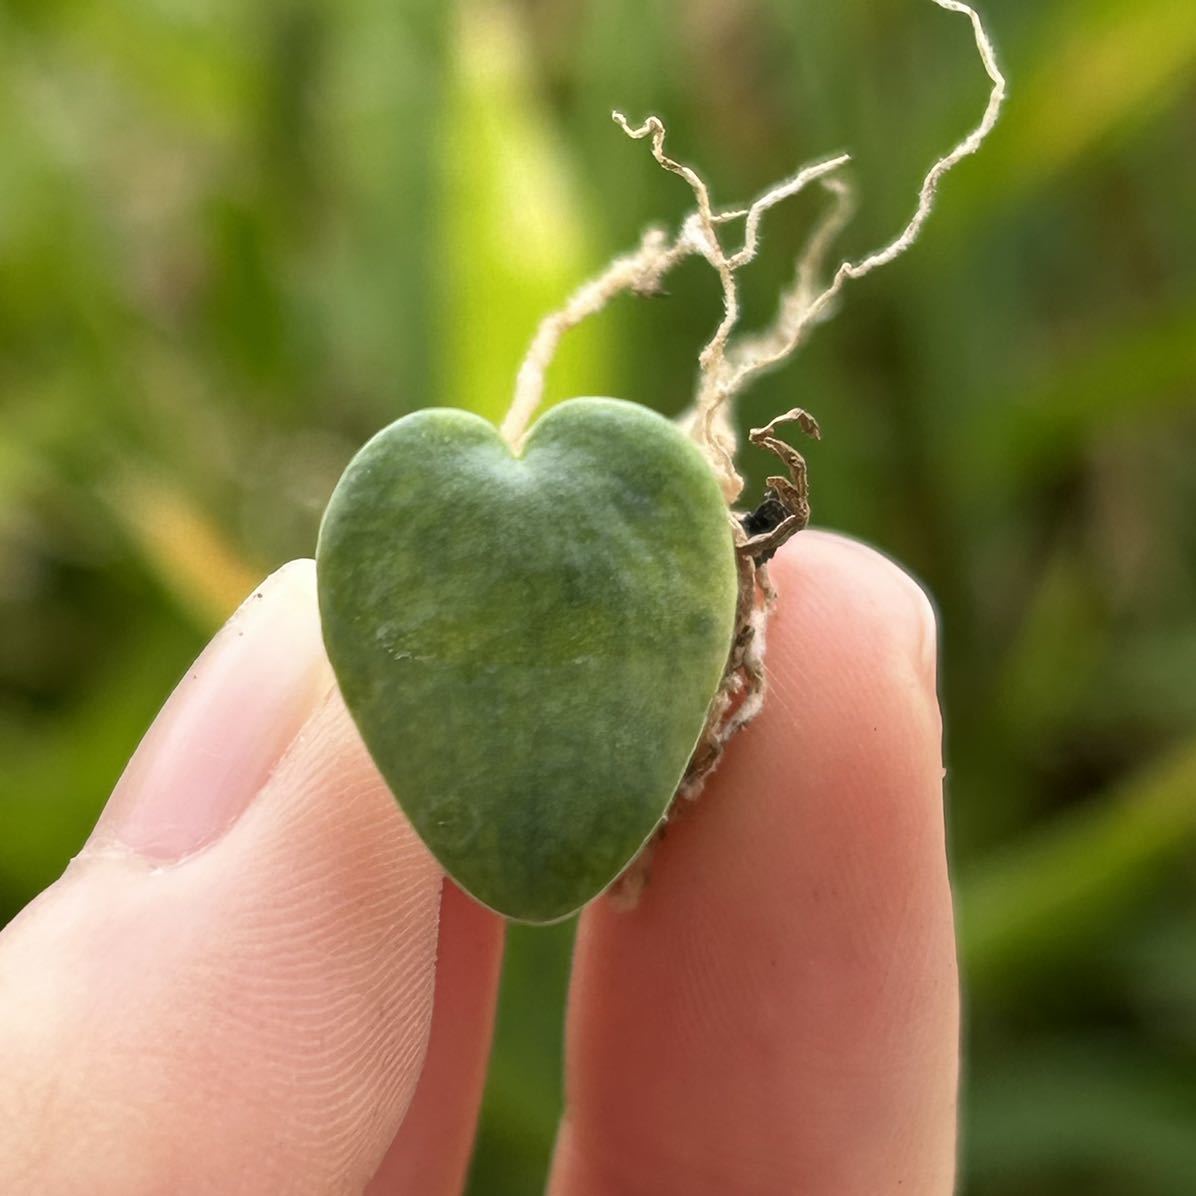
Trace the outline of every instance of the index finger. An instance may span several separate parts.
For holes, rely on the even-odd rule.
[[[549,1187],[553,1196],[755,1194],[873,1196],[881,1192],[949,1193],[953,1183],[958,1022],[957,980],[942,808],[941,727],[935,689],[935,635],[932,609],[920,588],[885,558],[848,539],[805,531],[778,556],[772,571],[781,598],[768,632],[769,691],[764,711],[735,741],[703,796],[670,824],[637,909],[621,915],[602,902],[583,917],[573,974],[568,1033],[567,1107]]]

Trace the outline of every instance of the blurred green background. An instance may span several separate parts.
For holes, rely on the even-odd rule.
[[[675,153],[702,166],[723,202],[748,197],[808,158],[850,147],[863,206],[843,245],[852,254],[875,246],[905,220],[925,164],[976,120],[987,93],[965,23],[922,0],[511,0],[458,4],[418,0],[0,0],[0,924],[64,868],[159,704],[205,639],[262,574],[293,555],[310,555],[322,504],[353,449],[382,424],[419,405],[457,404],[500,415],[536,319],[654,220],[677,220],[690,195],[609,123],[610,108],[667,116]],[[951,835],[967,999],[964,1191],[975,1196],[1190,1196],[1196,1189],[1196,49],[1193,0],[990,0],[987,13],[1013,88],[1007,115],[986,152],[951,175],[922,245],[898,264],[858,285],[797,361],[760,384],[742,407],[746,423],[801,403],[821,418],[825,440],[810,451],[817,521],[867,538],[908,563],[935,594],[942,612]],[[475,1164],[474,1191],[499,1196],[538,1191],[560,1104],[560,1027],[570,931],[512,932],[495,1055]],[[677,412],[691,394],[696,352],[718,316],[717,284],[704,264],[687,264],[664,301],[623,300],[573,339],[551,377],[552,394],[608,392]],[[769,216],[765,255],[744,277],[749,317],[763,319],[817,208],[812,195]],[[756,486],[767,462],[744,459]]]

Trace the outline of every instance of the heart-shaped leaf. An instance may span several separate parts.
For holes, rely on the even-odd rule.
[[[612,399],[584,398],[563,403],[539,420],[516,457],[488,422],[464,411],[432,408],[403,417],[374,437],[346,469],[325,513],[318,548],[319,593],[325,640],[342,694],[380,771],[419,834],[450,875],[478,900],[511,918],[544,923],[567,915],[607,887],[660,822],[688,764],[727,660],[734,624],[737,576],[727,510],[712,471],[691,442],[667,420],[643,407]]]

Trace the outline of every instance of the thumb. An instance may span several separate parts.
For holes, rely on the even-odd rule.
[[[320,642],[313,564],[302,560],[277,572],[242,607],[182,680],[130,763],[89,842],[63,875],[0,935],[0,1191],[48,1193],[359,1192],[377,1167],[413,1095],[430,1029],[441,877],[379,780],[340,701]]]

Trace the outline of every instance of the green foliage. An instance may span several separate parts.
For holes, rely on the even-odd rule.
[[[216,623],[268,567],[313,550],[320,510],[352,452],[378,428],[416,407],[461,403],[493,414],[540,314],[652,222],[677,220],[690,197],[608,124],[609,109],[666,115],[677,154],[704,167],[723,202],[748,196],[807,158],[850,147],[864,204],[843,245],[851,253],[878,245],[907,217],[924,164],[973,120],[984,94],[963,26],[921,0],[795,0],[443,4],[430,0],[0,1],[0,920],[10,916],[66,864],[163,695]],[[801,404],[820,416],[825,440],[810,452],[817,521],[868,538],[912,565],[942,610],[951,830],[969,1001],[964,1191],[981,1196],[1187,1193],[1196,1164],[1190,1077],[1196,1062],[1196,891],[1192,886],[1196,640],[1196,394],[1196,241],[1191,234],[1196,11],[1189,0],[1005,0],[987,5],[1013,92],[991,148],[949,178],[924,242],[905,260],[848,292],[840,316],[747,399],[745,422]],[[493,1196],[537,1190],[559,1110],[560,1008],[570,932],[568,927],[513,934],[476,1168],[477,1190]],[[678,272],[667,300],[624,300],[573,338],[550,393],[611,393],[674,412],[689,399],[697,350],[717,318],[716,280],[696,262]],[[764,254],[745,276],[748,317],[763,320],[815,211],[812,198],[769,215]],[[765,462],[744,460],[756,487]]]

